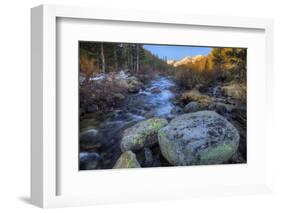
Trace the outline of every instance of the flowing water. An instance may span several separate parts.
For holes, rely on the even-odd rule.
[[[99,152],[101,159],[100,169],[107,169],[112,168],[114,164],[117,160],[121,153],[120,147],[119,146],[123,131],[138,122],[153,117],[169,117],[171,114],[171,110],[175,107],[172,102],[171,102],[175,95],[171,90],[175,86],[173,81],[165,77],[161,76],[149,83],[145,89],[136,94],[130,95],[127,99],[127,103],[123,107],[108,114],[101,122],[96,139],[96,143],[102,144]],[[97,155],[90,152],[80,151],[80,168],[85,169],[92,168],[88,164],[89,161],[96,162],[98,158]]]
[[[171,90],[171,88],[175,86],[173,82],[165,77],[161,77],[157,79],[152,81],[146,89],[133,96],[129,97],[128,105],[129,111],[132,107],[134,112],[136,111],[140,111],[136,113],[147,115],[147,117],[154,117],[152,116],[164,117],[169,115],[174,106],[171,102],[171,100],[174,96],[174,94]]]
[[[174,90],[175,86],[173,81],[166,77],[161,76],[151,81],[146,85],[146,88],[138,92],[139,93],[129,95],[126,99],[126,104],[103,117],[98,119],[98,125],[93,127],[98,131],[94,143],[98,148],[84,150],[80,150],[80,169],[84,170],[95,169],[111,169],[121,155],[120,144],[124,130],[132,126],[138,122],[154,117],[163,117],[169,119],[175,116],[172,112],[176,107],[172,102],[175,96]],[[227,119],[237,128],[240,133],[240,140],[239,151],[246,161],[246,109],[240,108],[232,98],[223,96],[221,89],[222,85],[218,83],[216,83],[201,93],[212,97],[216,106],[214,109],[209,109],[216,111]]]

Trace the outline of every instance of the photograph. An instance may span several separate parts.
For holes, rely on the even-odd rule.
[[[239,47],[220,47],[165,44],[124,43],[93,41],[78,41],[78,59],[79,109],[77,113],[79,125],[79,135],[78,139],[79,153],[78,160],[79,170],[90,170],[161,167],[211,165],[240,164],[247,164],[247,48]]]

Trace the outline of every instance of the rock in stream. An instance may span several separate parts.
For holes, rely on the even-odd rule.
[[[176,166],[185,165],[220,164],[227,162],[236,152],[239,145],[239,133],[233,125],[223,117],[213,111],[199,111],[199,112],[184,114],[176,117],[165,127],[159,130],[158,137],[160,148],[163,155],[171,164]]]
[[[152,118],[147,120],[140,122],[129,128],[124,131],[122,141],[121,139],[120,147],[123,153],[124,152],[130,150],[134,151],[139,150],[145,147],[149,147],[154,145],[157,141],[157,134],[160,129],[168,124],[167,120],[162,118]]]

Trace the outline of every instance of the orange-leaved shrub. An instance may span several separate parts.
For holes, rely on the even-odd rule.
[[[85,54],[81,54],[79,58],[79,62],[80,74],[84,75],[87,78],[91,77],[92,75],[99,72],[99,70],[96,64],[96,60],[92,57],[89,56]]]
[[[218,72],[214,70],[205,71],[201,71],[201,72],[190,69],[178,69],[175,74],[175,78],[177,83],[181,89],[192,89],[198,86],[204,87],[209,85],[214,82],[217,78],[218,76]]]

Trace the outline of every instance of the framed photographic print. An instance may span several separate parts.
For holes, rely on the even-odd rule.
[[[272,36],[273,25],[272,20],[266,19],[206,16],[198,16],[183,14],[165,14],[142,11],[123,11],[107,9],[44,5],[32,9],[32,187],[31,191],[32,203],[42,207],[85,205],[100,203],[133,202],[148,200],[160,200],[199,196],[262,193],[270,191],[270,178],[269,163],[266,151],[270,129],[270,114],[271,100],[269,90],[271,86],[273,45]]]

